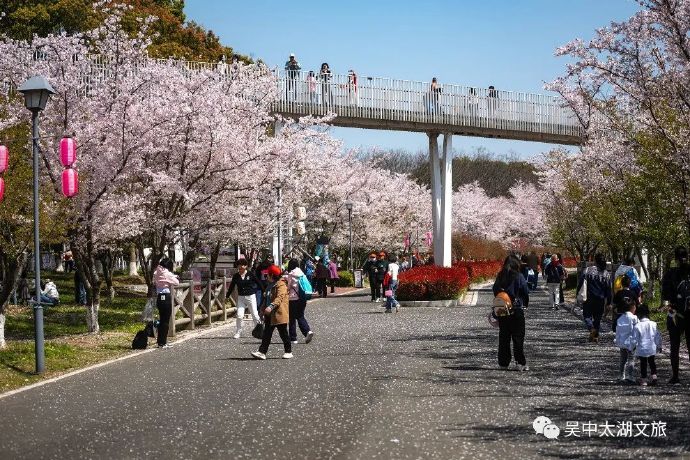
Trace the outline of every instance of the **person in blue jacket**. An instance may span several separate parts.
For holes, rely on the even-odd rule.
[[[507,369],[511,361],[511,354],[510,343],[513,342],[513,354],[519,371],[529,371],[524,353],[525,325],[525,317],[524,310],[529,306],[529,289],[525,278],[520,272],[520,260],[512,255],[505,259],[503,267],[497,276],[493,288],[494,297],[503,290],[509,296],[512,304],[512,315],[498,317],[499,329],[498,361],[500,369]]]

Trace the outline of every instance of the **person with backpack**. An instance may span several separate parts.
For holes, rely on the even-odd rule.
[[[298,343],[297,338],[296,325],[298,325],[301,332],[305,338],[305,343],[310,343],[314,335],[305,317],[305,311],[307,304],[307,296],[311,297],[312,291],[309,285],[308,292],[303,288],[304,282],[308,283],[306,276],[299,267],[299,261],[294,258],[288,262],[286,279],[288,288],[289,302],[289,335],[291,343],[295,344]]]
[[[157,300],[156,305],[159,312],[159,318],[160,320],[158,330],[157,343],[159,348],[168,348],[171,346],[167,344],[167,339],[169,328],[169,324],[172,314],[172,302],[173,288],[179,284],[179,278],[172,272],[174,265],[171,259],[164,257],[159,263],[154,273],[154,280],[157,296]]]
[[[614,294],[612,302],[613,307],[612,324],[612,332],[616,333],[617,321],[621,315],[625,314],[627,310],[625,305],[626,299],[630,299],[634,301],[637,306],[639,303],[638,298],[634,292],[630,290],[631,279],[627,275],[623,275],[621,282],[623,288]]]
[[[667,322],[667,329],[669,333],[670,345],[670,357],[672,369],[672,376],[668,383],[673,384],[679,383],[679,360],[681,337],[685,334],[686,346],[690,356],[690,264],[688,260],[688,252],[685,247],[679,246],[674,251],[675,266],[667,270],[662,280],[662,288],[661,297],[668,309]]]
[[[568,272],[563,263],[563,259],[561,254],[557,252],[557,263],[559,267],[560,274],[559,291],[559,305],[565,305],[565,299],[563,290],[563,286],[568,277]]]
[[[282,269],[276,265],[270,265],[267,270],[267,281],[270,288],[270,295],[267,301],[267,305],[262,311],[265,325],[261,344],[258,351],[252,352],[250,356],[260,360],[266,360],[266,354],[269,348],[274,330],[278,329],[280,337],[284,346],[284,350],[283,359],[289,359],[293,358],[291,343],[288,332],[289,312],[289,300],[288,289],[286,280],[282,276]]]
[[[558,262],[558,258],[555,254],[551,256],[551,262],[546,266],[545,271],[547,286],[552,310],[557,310],[559,302],[559,289],[565,272],[562,266]]]
[[[504,313],[497,313],[497,308],[492,312],[492,316],[498,320],[499,330],[498,361],[500,368],[506,370],[511,362],[511,352],[510,345],[512,340],[514,357],[518,371],[529,371],[524,353],[525,323],[525,317],[524,310],[528,308],[529,302],[529,291],[526,281],[520,272],[520,260],[511,255],[505,259],[502,269],[497,275],[492,290],[495,297],[505,302]]]
[[[328,281],[330,274],[328,267],[324,263],[319,256],[315,256],[316,267],[315,271],[316,281],[316,290],[321,297],[327,297],[328,289]]]
[[[621,282],[623,276],[628,276],[630,279],[630,284],[629,289],[635,292],[637,298],[640,295],[642,288],[637,271],[634,266],[634,260],[630,257],[626,257],[624,261],[617,269],[614,275],[613,295],[615,295],[622,287]]]
[[[645,304],[641,304],[638,310],[637,314],[639,321],[636,325],[633,332],[633,341],[635,348],[635,355],[640,359],[640,386],[647,386],[647,365],[649,365],[651,375],[651,379],[648,384],[654,387],[657,383],[657,372],[655,360],[655,355],[662,350],[661,336],[657,328],[657,324],[649,319],[649,307]]]
[[[598,342],[600,325],[601,319],[607,306],[611,304],[612,299],[611,278],[610,272],[607,269],[607,264],[606,259],[602,253],[595,254],[595,265],[588,267],[583,272],[579,280],[576,292],[579,294],[585,282],[587,283],[586,290],[587,295],[583,307],[583,318],[590,333],[588,340],[590,342]]]
[[[248,262],[244,259],[239,259],[236,264],[238,272],[233,275],[227,293],[229,297],[237,286],[238,293],[236,319],[236,332],[233,338],[238,340],[241,335],[244,313],[248,306],[255,326],[262,323],[258,313],[256,291],[259,285],[257,280],[255,274],[248,270]]]

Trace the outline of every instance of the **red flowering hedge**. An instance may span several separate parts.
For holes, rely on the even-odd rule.
[[[458,298],[463,290],[467,289],[470,283],[487,279],[493,278],[502,266],[502,262],[463,262],[449,268],[427,265],[413,268],[399,275],[399,284],[396,295],[399,300],[445,300]]]

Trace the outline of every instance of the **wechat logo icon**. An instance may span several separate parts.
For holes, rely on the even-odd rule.
[[[542,416],[538,416],[533,422],[533,428],[537,434],[543,434],[546,438],[551,439],[557,439],[560,433],[559,427],[553,423],[548,417]]]

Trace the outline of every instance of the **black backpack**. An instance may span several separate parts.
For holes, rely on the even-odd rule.
[[[690,312],[690,275],[686,274],[684,278],[680,281],[676,289],[676,306],[679,311],[684,312]]]
[[[142,329],[136,333],[134,338],[132,342],[132,349],[142,350],[147,348],[148,342],[148,333],[146,329]]]

